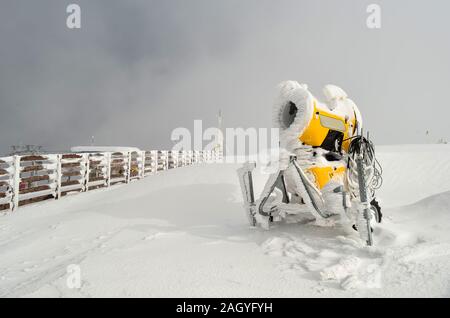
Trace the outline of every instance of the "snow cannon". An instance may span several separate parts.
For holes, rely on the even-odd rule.
[[[356,105],[341,88],[334,85],[327,85],[323,88],[324,100],[320,101],[308,90],[308,86],[294,81],[285,81],[278,86],[278,94],[273,111],[273,125],[280,130],[280,154],[277,172],[269,176],[259,199],[255,199],[252,173],[257,164],[249,162],[238,170],[244,201],[244,205],[250,224],[268,229],[275,222],[288,222],[303,221],[307,218],[315,220],[318,225],[341,223],[352,227],[369,246],[373,244],[373,226],[383,218],[375,193],[382,183],[381,167],[376,159],[374,147],[368,136],[363,136],[363,123],[361,113]]]

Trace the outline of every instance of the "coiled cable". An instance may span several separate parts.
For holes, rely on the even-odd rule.
[[[370,190],[371,198],[374,198],[376,190],[380,188],[383,182],[382,173],[382,168],[375,155],[375,151],[373,142],[361,135],[357,135],[346,140],[351,140],[348,151],[348,169],[347,178],[348,184],[354,195],[358,197],[357,190],[359,186],[358,181],[358,175],[356,165],[356,159],[361,155],[363,160],[365,169],[365,179],[367,183],[366,186]]]

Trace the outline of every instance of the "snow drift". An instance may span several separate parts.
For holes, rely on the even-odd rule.
[[[187,297],[302,297],[402,296],[449,297],[450,290],[450,147],[446,145],[378,147],[378,156],[384,169],[384,184],[379,194],[384,208],[384,223],[375,230],[375,247],[365,247],[354,232],[340,227],[318,227],[306,221],[302,224],[282,224],[269,231],[249,228],[243,209],[239,183],[235,172],[237,165],[215,164],[171,170],[127,185],[70,196],[58,201],[40,203],[22,208],[17,212],[0,217],[0,297],[27,296],[78,297],[112,296]],[[81,268],[81,288],[70,289],[67,284],[67,267],[73,263]],[[265,175],[255,176],[256,192],[262,188]]]

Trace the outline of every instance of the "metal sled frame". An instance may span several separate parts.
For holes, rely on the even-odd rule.
[[[324,206],[324,202],[321,194],[319,190],[311,182],[304,173],[302,168],[298,166],[295,156],[290,156],[290,163],[288,167],[294,166],[297,173],[299,177],[299,181],[301,181],[296,184],[301,186],[300,192],[301,192],[303,201],[308,207],[311,212],[316,212],[320,217],[324,218],[328,218],[333,215],[333,214],[326,211],[319,206]],[[273,192],[277,188],[281,190],[283,195],[282,202],[289,204],[289,197],[286,186],[285,181],[284,174],[283,170],[278,173],[277,179],[272,184],[269,191],[265,193],[258,207],[258,211],[260,215],[266,216],[270,216],[273,211],[267,212],[264,209],[266,203],[269,197]],[[317,193],[315,198],[313,192]],[[318,202],[317,197],[319,200]]]
[[[254,162],[246,163],[246,164],[238,170],[243,194],[248,215],[251,219],[251,224],[256,224],[256,220],[255,217],[257,213],[262,216],[267,217],[271,217],[276,210],[276,206],[274,206],[268,211],[265,210],[266,203],[270,196],[276,188],[280,189],[283,195],[282,202],[287,204],[291,203],[289,197],[285,182],[284,170],[279,171],[277,175],[272,175],[267,182],[266,187],[270,187],[265,190],[259,204],[256,203],[254,197],[252,172],[256,165]],[[324,206],[324,202],[321,193],[311,181],[306,176],[301,167],[298,166],[295,156],[291,156],[290,163],[288,168],[294,166],[299,176],[299,182],[296,184],[301,187],[300,191],[304,202],[307,206],[309,211],[318,213],[316,214],[323,218],[328,218],[334,214],[324,210],[321,206]],[[316,197],[313,194],[315,191]]]
[[[289,203],[289,199],[284,178],[284,171],[280,171],[275,181],[271,186],[269,193],[262,198],[260,203],[258,207],[258,211],[260,215],[267,216],[271,216],[272,211],[268,212],[264,211],[264,207],[269,197],[277,187],[278,188],[283,191],[282,192],[283,196],[282,201],[284,203]]]
[[[272,221],[272,216],[277,210],[277,206],[272,206],[269,211],[265,210],[266,203],[270,196],[277,188],[281,190],[283,195],[282,202],[289,205],[290,201],[285,181],[284,170],[279,171],[277,175],[272,175],[267,182],[259,203],[255,202],[252,172],[257,165],[253,162],[244,164],[238,171],[241,187],[245,201],[245,205],[251,226],[256,226],[257,222],[257,215],[263,216],[268,222]],[[288,168],[293,166],[297,173],[300,182],[296,182],[303,201],[310,212],[326,219],[336,214],[324,209],[325,204],[320,191],[308,178],[305,174],[303,170],[298,164],[295,156],[291,156]],[[365,187],[360,187],[360,199],[363,218],[365,221],[365,230],[359,232],[366,237],[366,242],[368,246],[373,245],[372,233],[370,225],[370,207],[367,196]],[[362,160],[357,160],[359,173],[359,185],[365,185]],[[338,192],[343,192],[342,186],[334,191]]]

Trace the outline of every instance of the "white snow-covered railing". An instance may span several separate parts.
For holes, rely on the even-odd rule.
[[[141,151],[134,151],[72,153],[13,156],[0,158],[0,211],[16,210],[19,206],[52,198],[57,199],[70,193],[83,192],[99,188],[108,187],[121,183],[126,183],[170,169],[205,163],[219,162],[221,158],[216,151],[163,151],[159,150]]]

